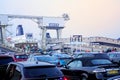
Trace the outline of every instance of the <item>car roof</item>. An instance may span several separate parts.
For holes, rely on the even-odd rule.
[[[35,53],[33,54],[28,55],[31,56],[38,56],[45,55],[45,56],[49,54],[45,54]]]
[[[10,55],[0,54],[0,57],[12,57]]]
[[[84,54],[88,53],[89,54],[90,53],[95,54],[102,53],[100,52],[74,52],[74,54]]]
[[[86,60],[89,59],[87,60],[94,59],[108,59],[109,61],[109,58],[103,57],[104,58],[100,57],[82,57],[78,58],[71,59],[73,60]]]
[[[13,54],[16,55],[27,55],[29,54],[25,54],[21,53],[23,54]]]
[[[33,57],[52,57],[49,55],[30,55]]]
[[[20,62],[10,62],[10,64],[14,64],[19,65],[25,67],[29,67],[42,66],[55,66],[55,65],[50,63],[44,62],[42,62],[38,61],[40,62],[33,61],[31,62],[27,61],[24,61]]]
[[[105,53],[84,53],[82,54],[83,53],[76,55],[75,58],[80,58],[81,56],[78,55],[82,55],[82,57],[87,57],[88,59],[88,57],[95,58],[93,57],[100,58],[109,58],[109,56]]]

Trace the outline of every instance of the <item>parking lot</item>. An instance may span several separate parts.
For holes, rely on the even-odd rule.
[[[17,57],[18,60],[15,60],[13,55],[15,55],[17,54],[1,54],[0,57],[0,70],[1,74],[0,76],[1,80],[108,80],[106,79],[111,80],[114,78],[119,78],[120,72],[120,66],[116,63],[112,62],[107,53],[95,53],[91,52],[74,54],[74,55],[75,56],[64,53],[60,53],[54,52],[50,54],[43,54],[37,53],[26,55],[21,54],[17,55]],[[49,57],[52,58],[52,59],[49,59]],[[53,58],[54,61],[52,61]],[[5,66],[6,64],[6,68]]]

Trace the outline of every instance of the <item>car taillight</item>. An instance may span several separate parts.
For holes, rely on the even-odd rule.
[[[68,78],[64,76],[63,80],[70,80]]]
[[[64,77],[57,79],[60,80],[70,80],[68,78],[64,76]]]

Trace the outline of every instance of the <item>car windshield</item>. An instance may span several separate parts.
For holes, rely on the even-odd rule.
[[[107,64],[111,64],[113,63],[109,60],[105,59],[95,59],[91,61],[93,65],[102,65]]]
[[[24,74],[26,78],[52,78],[52,76],[55,77],[61,77],[62,76],[62,72],[60,70],[59,72],[59,68],[58,70],[55,66],[41,66],[37,67],[28,67],[24,68]]]
[[[64,57],[68,58],[66,57],[72,57],[70,55],[63,53],[54,53],[52,56],[60,58],[66,58]]]

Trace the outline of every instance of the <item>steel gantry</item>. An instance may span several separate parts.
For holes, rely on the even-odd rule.
[[[5,31],[5,27],[9,26],[8,25],[9,20],[17,18],[20,19],[29,19],[33,21],[38,24],[38,28],[41,30],[41,34],[43,35],[39,36],[42,38],[40,38],[41,42],[41,47],[44,51],[46,48],[46,33],[47,29],[53,29],[57,31],[57,38],[60,38],[61,30],[62,29],[64,28],[64,21],[65,21],[69,20],[69,16],[67,14],[63,14],[62,17],[53,17],[39,16],[34,16],[22,15],[18,15],[4,14],[0,14],[0,27],[2,30],[1,37],[2,35],[1,40],[1,42],[2,40],[4,44],[5,43],[6,37]]]

